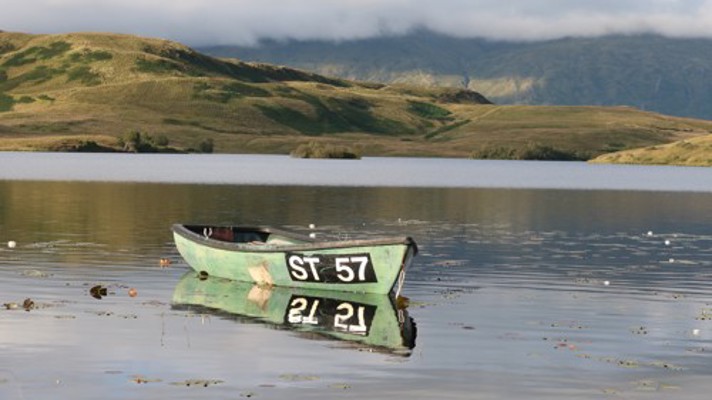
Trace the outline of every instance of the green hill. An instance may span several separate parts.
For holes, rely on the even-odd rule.
[[[672,117],[621,107],[497,106],[476,92],[463,89],[376,84],[345,80],[278,66],[216,59],[174,42],[123,35],[86,33],[49,35],[0,33],[0,150],[79,150],[96,151],[127,148],[127,134],[140,132],[166,151],[207,148],[217,152],[288,153],[299,145],[312,142],[351,147],[365,155],[408,155],[470,157],[523,157],[515,148],[533,149],[525,157],[585,159],[608,152],[662,144],[712,133],[712,122]]]
[[[712,119],[712,39],[674,39],[651,35],[611,36],[596,38],[568,38],[548,41],[510,42],[455,38],[421,30],[407,35],[338,42],[314,41],[265,41],[255,47],[222,46],[201,49],[206,53],[223,57],[232,57],[287,65],[342,78],[377,82],[464,87],[477,91],[499,104],[560,105],[624,105],[671,115]]]

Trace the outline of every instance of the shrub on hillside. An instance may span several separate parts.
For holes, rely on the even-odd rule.
[[[12,110],[12,108],[15,102],[12,96],[7,95],[3,93],[0,93],[0,112],[3,112]]]
[[[409,101],[408,111],[413,114],[427,119],[441,120],[445,120],[450,119],[451,115],[450,111],[443,108],[430,103],[415,101]]]
[[[519,147],[511,146],[490,146],[477,150],[472,153],[471,158],[476,159],[520,160],[557,161],[586,161],[589,157],[574,151],[558,149],[551,146],[538,143],[529,143],[524,146]]]
[[[198,146],[198,151],[202,153],[213,153],[214,147],[214,143],[213,139],[209,138],[207,138],[200,142]]]
[[[123,138],[120,139],[120,144],[125,152],[142,153],[152,153],[159,152],[158,146],[154,143],[154,139],[149,135],[136,130],[128,132]]]
[[[352,149],[344,146],[337,146],[315,142],[311,142],[309,143],[300,145],[290,153],[291,156],[297,158],[311,158],[334,159],[360,159],[360,154]]]

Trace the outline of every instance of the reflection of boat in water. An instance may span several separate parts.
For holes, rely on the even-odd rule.
[[[289,232],[263,227],[246,227],[187,225],[176,224],[172,227],[176,246],[183,258],[197,271],[203,271],[211,275],[246,282],[253,282],[259,284],[311,289],[377,293],[390,293],[397,281],[397,295],[403,282],[406,270],[417,250],[415,242],[409,237],[372,238],[360,240],[322,241]]]
[[[363,347],[407,356],[415,345],[416,325],[405,309],[396,308],[394,297],[388,295],[260,286],[250,283],[233,281],[214,277],[205,277],[191,271],[182,277],[174,291],[172,302],[174,307],[192,309],[197,306],[199,311],[222,314],[227,313],[233,316],[251,318],[280,327],[300,332],[315,333],[322,337],[345,341]]]

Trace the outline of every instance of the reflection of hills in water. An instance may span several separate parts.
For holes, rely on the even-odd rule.
[[[318,235],[335,233],[354,238],[385,233],[412,236],[427,249],[433,240],[460,238],[501,238],[502,226],[506,231],[629,232],[633,226],[640,232],[662,231],[701,224],[701,217],[709,214],[709,193],[686,193],[598,191],[391,188],[212,185],[163,185],[131,183],[18,181],[0,181],[0,220],[5,240],[16,240],[19,247],[38,240],[33,232],[42,232],[43,241],[66,239],[75,242],[100,244],[112,257],[129,249],[137,249],[156,258],[164,256],[166,242],[172,242],[169,226],[176,221],[200,221],[217,224],[237,221],[247,224],[304,227],[313,222],[319,226]],[[430,221],[421,225],[399,223],[384,230],[382,224],[399,220]],[[430,234],[438,224],[449,230],[446,236]],[[71,261],[74,254],[62,251],[61,256]],[[478,231],[470,235],[470,226],[478,226]],[[667,217],[652,222],[651,215]],[[217,161],[214,168],[222,168]]]
[[[367,347],[374,350],[408,356],[415,345],[416,325],[405,309],[398,309],[392,296],[385,295],[299,289],[279,287],[263,287],[252,284],[211,277],[203,279],[191,271],[183,276],[175,288],[172,300],[174,307],[238,318],[244,317],[258,320],[277,327],[305,333],[305,338],[315,334],[320,338],[338,340],[360,347]]]

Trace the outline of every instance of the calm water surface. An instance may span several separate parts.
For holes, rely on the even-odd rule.
[[[398,187],[531,188],[554,189],[638,190],[712,192],[712,168],[609,165],[595,165],[578,162],[523,162],[422,158],[365,158],[361,160],[309,160],[295,159],[285,156],[245,155],[158,155],[35,153],[10,153],[0,153],[0,179],[19,180],[55,180],[170,183],[202,183],[207,184]]]
[[[559,398],[708,399],[712,366],[712,192],[710,169],[606,167],[606,172],[585,164],[493,163],[469,164],[462,171],[457,160],[391,160],[317,164],[284,158],[246,158],[252,162],[226,163],[235,157],[186,156],[186,164],[200,170],[188,179],[184,167],[171,170],[161,157],[110,159],[104,164],[79,155],[0,155],[0,302],[9,306],[0,308],[0,399],[143,399],[328,398]],[[413,235],[422,250],[408,274],[404,294],[410,298],[409,317],[416,326],[414,348],[407,350],[337,339],[329,332],[307,333],[213,307],[187,306],[176,302],[189,269],[174,249],[169,228],[176,221],[278,225],[307,233],[310,222],[321,237],[348,238],[382,234]],[[245,176],[260,175],[247,165],[286,173],[290,181],[247,182]],[[452,171],[433,184],[421,175],[437,173],[436,161],[442,162],[439,172]],[[141,183],[138,165],[160,175]],[[93,298],[91,288],[101,284],[107,296]],[[499,181],[489,188],[476,169]],[[390,177],[400,174],[402,184],[387,188]],[[221,171],[233,167],[216,182],[210,171]],[[29,297],[36,307],[26,312],[21,305]],[[170,266],[160,266],[161,257],[171,259]],[[175,166],[181,156],[171,156],[169,166]],[[231,296],[229,287],[214,299]],[[90,173],[75,166],[90,165]]]

